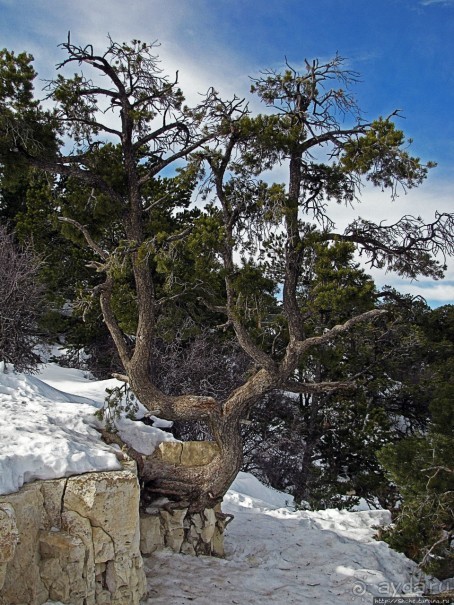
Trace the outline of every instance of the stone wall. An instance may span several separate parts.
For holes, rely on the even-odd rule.
[[[122,471],[90,473],[59,480],[39,481],[24,486],[19,492],[0,497],[0,605],[40,605],[48,600],[79,605],[137,605],[145,592],[145,578],[140,550],[139,507],[139,488],[134,465],[126,465]]]
[[[158,550],[168,548],[177,553],[192,555],[206,555],[224,557],[224,544],[223,535],[229,516],[222,513],[219,505],[214,509],[206,509],[201,513],[188,513],[188,509],[167,510],[158,506],[148,508],[146,512],[140,514],[140,549],[143,555],[147,556]]]
[[[212,555],[220,557],[224,555],[224,546],[223,535],[229,516],[222,513],[220,505],[213,509],[206,509],[200,513],[189,513],[187,508],[174,510],[166,507],[166,503],[159,500],[146,509],[140,516],[141,548],[142,554],[147,555],[164,548],[169,548],[175,552],[193,555]],[[176,466],[201,466],[209,463],[219,450],[216,442],[204,441],[189,441],[187,442],[162,442],[155,451],[154,456]]]
[[[187,508],[172,510],[167,500],[154,502],[139,515],[140,492],[134,463],[125,461],[123,471],[89,473],[58,480],[38,481],[23,486],[19,492],[0,497],[0,605],[41,605],[49,600],[74,605],[137,605],[146,591],[146,582],[141,553],[147,557],[157,550],[168,548],[175,552],[191,555],[224,556],[223,533],[231,516],[223,514],[219,505],[214,509],[206,509],[201,513],[189,513]],[[211,442],[163,442],[157,450],[156,456],[176,465],[196,466],[209,463],[216,454],[217,446]]]

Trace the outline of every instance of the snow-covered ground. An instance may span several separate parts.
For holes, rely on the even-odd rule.
[[[191,601],[201,605],[307,604],[317,602],[324,605],[373,603],[373,596],[420,595],[423,590],[422,577],[415,564],[383,543],[374,539],[375,527],[390,522],[387,511],[293,511],[291,498],[264,486],[251,475],[240,473],[225,498],[223,510],[235,516],[226,531],[226,558],[191,557],[164,552],[156,553],[146,561],[149,593],[143,605],[185,605]],[[106,386],[113,387],[116,381],[91,381],[84,372],[47,363],[35,377],[0,371],[0,495],[16,491],[25,482],[91,471],[120,468],[115,448],[103,444],[95,428],[99,424],[92,414],[102,405]],[[160,441],[172,439],[171,434],[124,418],[120,424],[121,435],[137,448],[148,451]],[[438,582],[426,579],[426,587],[438,591],[442,589]]]
[[[156,553],[146,560],[149,594],[145,605],[185,605],[191,601],[200,605],[272,605],[308,604],[317,603],[322,605],[373,604],[373,596],[421,595],[424,589],[432,588],[435,592],[442,589],[440,583],[426,578],[425,586],[417,566],[403,555],[392,550],[383,542],[374,540],[375,526],[389,523],[388,511],[371,511],[351,512],[335,510],[317,511],[293,511],[285,505],[288,497],[262,485],[250,475],[241,472],[224,499],[223,511],[234,514],[234,520],[228,525],[226,535],[226,559],[218,559],[203,557],[176,556],[168,552]]]
[[[99,470],[112,470],[121,468],[116,447],[104,444],[95,428],[102,425],[93,414],[103,405],[106,389],[122,384],[115,380],[89,381],[85,371],[60,367],[54,363],[43,365],[38,375],[15,374],[0,362],[0,495],[17,491],[24,483],[37,479],[50,479]],[[118,424],[119,433],[125,442],[131,444],[142,453],[149,455],[160,441],[173,440],[173,436],[169,433],[143,423],[121,418]]]

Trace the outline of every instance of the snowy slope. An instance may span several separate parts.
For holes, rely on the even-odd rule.
[[[117,381],[88,381],[84,371],[58,367],[55,363],[42,366],[41,373],[35,376],[5,372],[4,366],[0,364],[0,495],[17,491],[24,483],[37,479],[51,479],[93,471],[120,469],[116,447],[104,444],[95,428],[100,426],[100,422],[93,416],[104,400],[106,386],[113,387]],[[150,454],[160,441],[173,440],[172,435],[153,427],[124,418],[118,424],[120,435],[125,442],[132,444],[142,453]]]
[[[266,487],[250,474],[240,473],[225,498],[222,510],[236,517],[226,528],[226,559],[177,555],[167,552],[156,553],[146,561],[149,593],[143,605],[185,605],[191,601],[201,605],[273,605],[309,604],[317,602],[322,605],[363,604],[373,603],[373,596],[392,596],[406,594],[421,594],[423,585],[416,565],[381,542],[374,540],[375,526],[390,522],[387,511],[294,511],[291,497]],[[94,427],[97,423],[92,414],[103,402],[106,386],[114,387],[115,381],[90,381],[84,372],[47,364],[37,376],[0,372],[0,494],[16,491],[25,482],[38,478],[53,478],[95,470],[119,468],[115,448],[104,445]],[[121,425],[121,436],[137,448],[151,449],[161,440],[173,439],[171,434],[123,418]],[[442,589],[438,582],[426,580],[426,587],[437,591]]]

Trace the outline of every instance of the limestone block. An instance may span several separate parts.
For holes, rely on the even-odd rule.
[[[139,488],[134,464],[126,470],[102,473],[90,473],[61,480],[41,481],[26,485],[17,493],[0,497],[0,551],[5,562],[0,560],[0,605],[40,605],[49,600],[75,605],[137,605],[146,591],[146,581],[139,549],[140,538],[139,515]],[[19,541],[13,539],[14,530],[11,519],[15,519]]]
[[[203,542],[207,543],[211,542],[215,532],[216,526],[216,518],[213,509],[205,509],[203,514],[205,518],[205,524],[203,528],[200,533]]]
[[[15,513],[14,509],[10,503],[6,502],[0,504],[0,563],[5,563],[9,561],[13,558],[17,543],[19,538],[19,534],[16,523]]]
[[[83,560],[85,556],[85,547],[83,541],[77,536],[73,536],[66,532],[62,531],[57,532],[44,530],[40,532],[39,543],[40,560],[55,559],[63,563]]]
[[[115,554],[114,545],[112,540],[108,534],[101,528],[97,527],[93,527],[92,530],[95,563],[102,563],[106,562],[115,558]]]
[[[5,563],[0,563],[0,592],[5,582],[7,568],[7,564]],[[1,595],[0,597],[0,605],[1,603]]]
[[[101,528],[111,538],[116,555],[126,552],[139,553],[140,538],[138,516],[140,492],[137,478],[134,471],[124,470],[111,472],[91,473],[69,478],[64,497],[64,509],[77,512],[80,516],[88,519],[92,526]]]
[[[49,529],[54,528],[61,529],[62,500],[67,481],[67,479],[57,479],[57,480],[40,481],[40,488],[43,498],[44,509],[46,514],[45,515],[43,529]]]
[[[190,442],[184,442],[182,451],[181,462],[181,466],[202,466],[210,463],[219,451],[219,449],[216,443],[211,441],[192,441]]]
[[[196,551],[194,547],[190,542],[186,541],[185,541],[182,546],[180,550],[181,554],[184,554],[192,556],[196,556]]]
[[[180,552],[184,539],[184,528],[179,528],[175,529],[169,531],[165,536],[165,545],[178,554]]]
[[[185,518],[187,514],[187,509],[177,509],[170,512],[161,510],[160,515],[163,521],[163,525],[165,529],[165,536],[164,538],[166,546],[176,552],[180,552],[184,539],[185,533],[184,526]]]
[[[112,596],[110,592],[106,589],[102,588],[102,586],[97,586],[96,599],[96,605],[111,605],[112,603]]]
[[[0,498],[0,504],[8,503],[14,510],[15,520],[19,538],[15,548],[14,557],[7,563],[3,586],[1,590],[0,603],[33,605],[45,602],[48,597],[48,593],[39,575],[39,555],[37,546],[44,516],[43,500],[38,483],[25,485],[20,491]]]
[[[84,596],[87,600],[95,594],[95,564],[92,528],[89,520],[74,511],[69,510],[62,513],[62,529],[71,535],[76,537],[83,543],[84,549],[84,557],[82,560],[84,564],[82,575],[85,579],[85,586],[77,590],[77,593],[81,591],[85,592]],[[79,584],[80,572],[80,567],[75,567],[76,575],[70,577],[70,583],[73,585]],[[68,572],[72,568],[68,566]]]
[[[162,460],[171,464],[179,465],[181,462],[182,449],[183,445],[181,442],[173,442],[169,441],[160,443],[156,449],[154,455],[158,458]]]
[[[166,528],[170,530],[182,528],[184,527],[184,520],[186,516],[188,509],[184,508],[185,509],[176,509],[171,512],[166,511],[162,510],[160,514],[163,519]]]
[[[164,547],[164,539],[160,516],[156,515],[143,515],[140,516],[140,550],[143,555],[148,555],[159,549]]]
[[[224,557],[225,553],[224,548],[224,537],[220,530],[216,527],[213,537],[211,541],[211,553],[215,556]]]
[[[128,602],[126,599],[120,600],[124,597],[120,596],[126,592],[124,588],[121,589],[119,595],[116,596],[117,600],[113,599],[113,605],[122,605],[126,601],[130,605],[133,603],[138,603],[145,593],[147,588],[146,583],[146,576],[145,576],[143,560],[140,554],[131,559],[131,567],[129,583],[127,588],[128,588],[133,598]]]
[[[202,531],[205,525],[205,520],[201,513],[195,513],[191,515],[191,523],[195,528],[198,534]]]
[[[80,537],[71,535],[65,532],[42,531],[40,535],[39,548],[41,559],[39,566],[41,579],[49,592],[50,598],[57,601],[68,602],[74,593],[85,596],[87,592],[85,579],[86,571],[85,566],[86,548],[84,543]]]
[[[207,464],[212,461],[215,456],[219,451],[217,444],[211,441],[202,441],[172,442],[162,442],[155,451],[155,456],[162,460],[171,464],[186,466],[202,466]]]
[[[111,593],[107,590],[102,588],[103,587],[97,587],[96,598],[96,605],[112,605],[112,597]]]

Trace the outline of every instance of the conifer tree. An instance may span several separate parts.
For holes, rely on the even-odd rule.
[[[452,453],[454,449],[454,322],[454,306],[445,306],[429,313],[426,319],[426,326],[428,347],[423,361],[425,378],[424,384],[429,404],[430,419],[426,431],[420,431],[394,444],[389,444],[380,452],[380,460],[401,493],[403,501],[400,509],[396,511],[395,524],[385,533],[385,538],[393,548],[400,550],[421,564],[423,569],[442,579],[452,577],[454,573],[454,558],[452,547],[454,536],[454,468],[452,462]]]
[[[331,61],[306,63],[302,74],[289,67],[282,73],[269,71],[254,81],[253,91],[267,107],[267,114],[251,115],[245,101],[235,98],[225,101],[211,88],[197,107],[187,108],[177,81],[162,74],[153,46],[135,40],[127,45],[109,40],[107,51],[98,54],[91,45],[78,46],[69,39],[62,46],[66,56],[59,68],[81,68],[77,74],[67,78],[62,71],[49,86],[49,100],[55,103],[54,109],[45,111],[37,102],[24,109],[18,105],[26,87],[29,106],[33,73],[28,58],[16,62],[11,54],[4,54],[1,68],[8,77],[8,89],[0,90],[0,164],[15,161],[56,176],[68,201],[60,207],[60,219],[86,249],[86,258],[99,280],[93,290],[123,366],[123,378],[145,406],[169,419],[206,423],[219,451],[205,467],[172,467],[154,458],[143,458],[142,479],[155,494],[173,498],[173,506],[200,510],[221,500],[242,463],[241,423],[258,401],[275,390],[311,394],[352,388],[351,374],[326,381],[297,371],[314,350],[334,341],[360,324],[373,323],[384,315],[383,309],[358,310],[320,334],[311,334],[312,320],[300,306],[300,284],[304,274],[306,222],[322,225],[322,242],[349,242],[361,249],[372,264],[412,277],[419,275],[441,277],[444,267],[433,255],[454,252],[453,215],[439,213],[428,226],[419,218],[406,216],[392,225],[356,219],[344,232],[337,232],[329,214],[329,203],[354,203],[364,179],[395,194],[398,187],[415,187],[425,179],[429,166],[409,154],[403,133],[396,128],[391,118],[366,122],[361,116],[350,89],[357,78],[337,55]],[[189,295],[195,296],[211,311],[224,319],[220,322],[251,360],[251,369],[240,386],[221,400],[207,394],[166,395],[153,380],[154,344],[162,317]],[[282,301],[277,301],[266,275],[255,259],[263,246],[272,245],[270,234],[279,235],[282,264]],[[187,197],[163,195],[159,183],[170,172],[185,183],[198,184],[206,205],[187,208]],[[288,186],[266,184],[259,176],[280,163],[288,167]],[[85,195],[84,212],[73,213],[70,193],[77,188],[79,201]],[[185,271],[187,253],[192,258],[189,267],[199,267],[202,261],[218,273]],[[65,137],[66,146],[59,146],[55,133]],[[160,224],[166,214],[172,217],[172,225]],[[98,227],[97,217],[107,221],[105,230]],[[211,285],[221,276],[222,290]],[[48,144],[39,146],[51,128]],[[252,279],[264,289],[249,287]],[[159,222],[152,220],[158,210]]]

